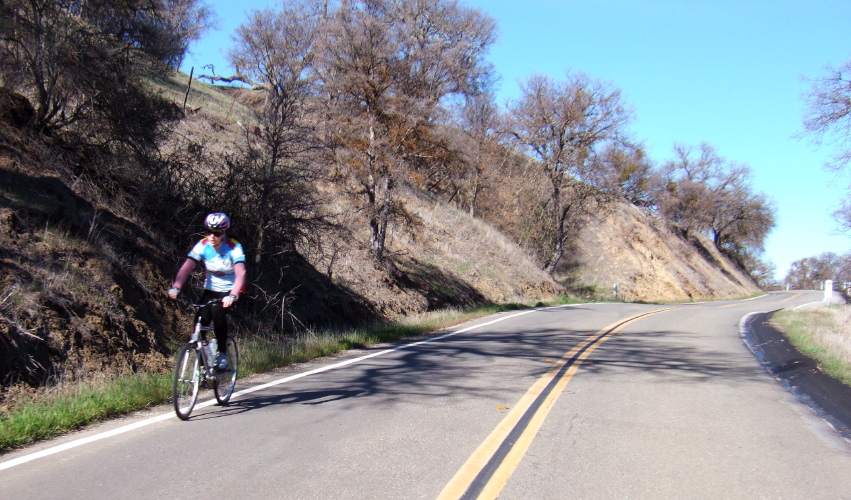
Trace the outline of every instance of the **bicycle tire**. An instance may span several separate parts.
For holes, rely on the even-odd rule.
[[[232,337],[228,337],[227,344],[228,370],[216,374],[213,384],[215,396],[220,405],[226,405],[229,401],[234,389],[237,377],[239,356],[236,342]]]
[[[198,395],[200,382],[200,375],[199,371],[200,367],[199,352],[193,344],[185,344],[180,350],[176,360],[173,384],[173,392],[172,397],[175,411],[178,417],[183,420],[187,420],[192,412],[196,403]]]

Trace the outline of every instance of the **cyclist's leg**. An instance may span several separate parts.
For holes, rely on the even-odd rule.
[[[208,304],[201,309],[199,313],[202,326],[209,326],[212,321],[215,334],[219,352],[226,353],[227,347],[228,326],[226,316],[226,310],[219,304]],[[201,302],[204,303],[212,299],[220,299],[228,295],[228,292],[217,292],[205,289],[201,298]]]
[[[209,304],[200,309],[198,315],[201,321],[201,325],[207,327],[214,319],[213,306]],[[220,294],[217,292],[210,291],[205,289],[200,299],[200,303],[205,303],[212,299],[219,298]],[[205,334],[204,333],[206,339],[206,332]]]
[[[212,323],[217,342],[217,350],[223,354],[227,354],[227,349],[228,325],[226,315],[226,309],[219,304],[205,306],[201,309],[200,313],[201,322],[202,326],[208,326]],[[205,289],[201,299],[202,303],[216,298],[220,299],[228,295],[228,292],[217,292]]]
[[[212,315],[214,331],[217,341],[218,351],[223,354],[227,354],[227,340],[229,332],[228,322],[226,314],[227,310],[218,304],[212,308]],[[224,293],[223,296],[228,294]]]

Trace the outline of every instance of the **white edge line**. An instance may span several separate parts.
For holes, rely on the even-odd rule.
[[[750,326],[751,318],[756,315],[770,312],[768,311],[755,311],[745,315],[740,319],[739,328],[740,337],[747,348],[757,359],[757,361],[761,363],[757,354],[748,340],[748,335],[751,330]]]
[[[534,312],[558,308],[573,307],[581,304],[568,304],[562,305],[531,309],[492,320],[484,323],[471,326],[446,334],[380,351],[280,379],[267,383],[251,387],[234,393],[231,398],[238,397],[312,375],[337,369],[375,357],[412,347],[437,341]],[[0,471],[14,467],[31,461],[125,433],[162,421],[175,417],[174,413],[170,411],[135,423],[72,441],[0,463]],[[215,404],[216,400],[212,399],[198,404],[194,408],[203,408]]]

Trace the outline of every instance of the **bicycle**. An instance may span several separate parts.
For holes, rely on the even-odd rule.
[[[201,326],[199,310],[209,304],[221,303],[221,299],[214,299],[204,304],[189,304],[195,311],[195,326],[189,341],[181,347],[176,360],[172,395],[175,412],[180,419],[187,420],[194,409],[200,388],[211,382],[217,402],[223,406],[228,403],[235,387],[238,367],[238,352],[235,338],[228,336],[227,341],[228,368],[224,370],[215,369],[215,352],[210,353],[205,333],[214,331],[212,326]]]

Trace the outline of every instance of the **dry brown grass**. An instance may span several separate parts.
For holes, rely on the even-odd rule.
[[[832,353],[846,364],[851,365],[851,308],[847,305],[843,305],[824,309],[827,314],[829,319],[825,321],[814,322],[813,329],[810,333],[814,342],[828,351]]]
[[[386,255],[398,271],[394,277],[373,263],[368,253],[370,233],[365,214],[357,210],[353,200],[339,193],[340,188],[331,182],[316,186],[330,200],[328,211],[338,215],[336,221],[342,229],[323,235],[321,248],[299,248],[301,252],[315,268],[332,279],[334,283],[364,298],[380,316],[397,321],[407,316],[449,307],[473,307],[491,303],[524,303],[554,299],[564,291],[534,265],[526,252],[490,225],[462,211],[413,190],[399,189],[396,194],[413,220],[410,224],[394,223],[388,234]]]
[[[793,311],[782,311],[774,316],[774,320],[786,334],[798,350],[817,360],[824,371],[830,375],[842,381],[847,385],[851,385],[851,308],[847,305]]]
[[[215,86],[196,80],[192,81],[188,98],[185,93],[189,82],[189,75],[178,71],[166,79],[153,81],[152,85],[156,92],[160,92],[177,105],[182,108],[185,98],[187,115],[201,114],[211,121],[220,124],[234,123],[250,114],[250,110],[241,101],[253,93],[250,89],[229,88],[220,86]]]

